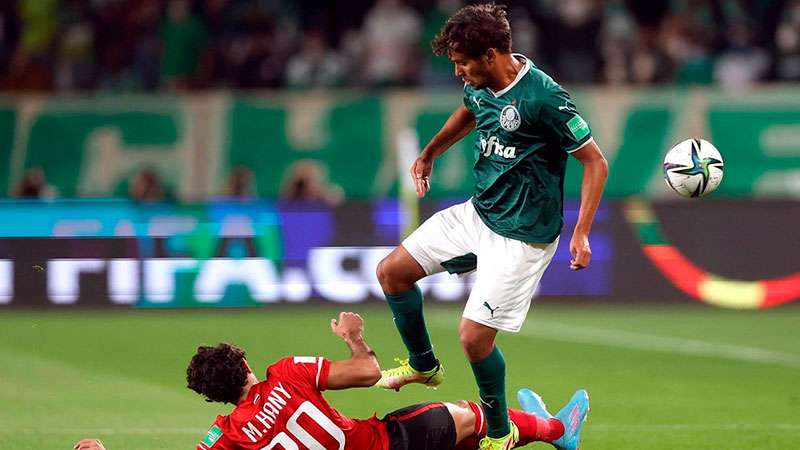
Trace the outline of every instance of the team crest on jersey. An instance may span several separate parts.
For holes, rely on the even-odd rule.
[[[519,112],[514,105],[507,105],[501,110],[500,117],[500,123],[501,127],[507,131],[514,131],[518,129],[521,123],[521,117]]]

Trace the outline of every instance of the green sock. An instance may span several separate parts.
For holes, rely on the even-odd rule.
[[[510,433],[510,429],[505,392],[505,363],[502,353],[496,345],[494,349],[485,359],[478,362],[472,362],[471,366],[479,389],[479,393],[487,424],[487,436],[494,438],[500,438]]]
[[[421,290],[416,284],[411,290],[400,294],[385,294],[386,299],[393,314],[395,324],[409,353],[409,363],[415,370],[424,371],[433,369],[437,366],[438,362],[434,355],[432,347],[423,316],[423,302]]]

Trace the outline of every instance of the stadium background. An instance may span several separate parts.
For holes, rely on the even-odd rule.
[[[410,156],[431,137],[462,98],[448,61],[432,56],[426,45],[458,2],[231,0],[184,1],[178,0],[19,0],[0,4],[0,191],[0,344],[0,448],[65,448],[81,437],[98,436],[112,449],[189,448],[223,407],[206,404],[184,388],[183,371],[197,344],[226,340],[243,345],[257,367],[290,353],[347,356],[326,325],[340,309],[358,310],[367,318],[367,336],[386,366],[403,351],[374,276],[374,266],[421,218],[471,195],[470,137],[437,161],[429,197],[417,204],[404,183]],[[530,1],[509,3],[515,50],[527,55],[569,89],[610,162],[610,177],[592,235],[593,263],[586,271],[572,273],[564,244],[549,269],[523,333],[499,340],[509,360],[509,393],[526,385],[541,392],[554,410],[579,386],[588,387],[594,405],[583,448],[729,448],[795,448],[800,437],[798,376],[800,368],[800,311],[794,302],[800,297],[800,86],[800,2],[786,0]],[[330,394],[335,405],[353,416],[380,414],[416,401],[475,397],[472,377],[458,347],[455,324],[471,280],[439,276],[424,283],[434,344],[448,366],[448,382],[436,393],[407,388],[401,394],[367,391]],[[725,177],[718,191],[701,201],[678,199],[661,180],[661,160],[668,147],[690,136],[713,141],[725,158]],[[568,173],[565,240],[577,218],[579,167],[571,162]]]

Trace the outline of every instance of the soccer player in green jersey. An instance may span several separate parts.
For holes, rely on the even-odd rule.
[[[475,188],[471,200],[441,211],[428,219],[378,265],[377,275],[410,358],[398,367],[384,371],[378,386],[395,390],[409,383],[420,383],[436,388],[444,379],[441,363],[435,357],[424,320],[421,291],[415,284],[419,279],[445,270],[458,274],[477,269],[477,279],[466,304],[459,329],[461,345],[473,369],[488,424],[488,435],[481,443],[481,449],[504,449],[513,447],[517,434],[506,413],[504,357],[494,342],[498,330],[516,332],[520,329],[542,275],[554,255],[563,223],[563,185],[568,154],[576,158],[583,166],[580,213],[569,244],[572,270],[581,270],[591,262],[589,234],[607,177],[607,162],[567,92],[525,56],[511,52],[511,32],[504,8],[494,4],[465,6],[451,17],[431,44],[436,55],[447,55],[454,65],[455,75],[464,81],[463,106],[458,107],[413,163],[410,170],[419,198],[427,193],[435,159],[475,128],[477,134],[474,146]],[[572,420],[573,427],[581,427],[589,402]],[[569,449],[577,446],[577,440],[556,446]],[[565,430],[576,437],[579,430]]]

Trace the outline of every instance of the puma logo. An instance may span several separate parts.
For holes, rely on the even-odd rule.
[[[481,101],[482,99],[475,96],[473,96],[472,99],[472,101],[476,104],[478,108],[481,108]]]
[[[483,305],[484,306],[490,311],[491,315],[491,316],[493,319],[494,311],[498,309],[498,307],[492,308],[490,304],[487,303],[489,302],[484,302]]]

